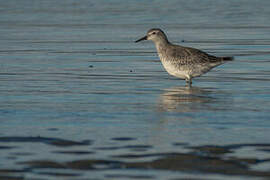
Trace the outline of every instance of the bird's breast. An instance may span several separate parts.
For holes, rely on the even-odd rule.
[[[185,79],[188,75],[189,74],[189,70],[177,63],[177,61],[176,61],[172,58],[167,56],[163,56],[165,55],[161,53],[158,53],[159,56],[163,66],[167,72],[171,75],[181,78]]]

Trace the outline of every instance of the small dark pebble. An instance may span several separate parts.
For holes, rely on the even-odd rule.
[[[94,66],[93,65],[89,65],[89,68],[93,68]]]
[[[129,72],[133,72],[131,69]]]
[[[185,40],[180,41],[183,42],[185,42]]]

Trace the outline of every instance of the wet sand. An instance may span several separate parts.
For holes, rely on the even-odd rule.
[[[46,159],[37,159],[24,161],[20,160],[15,163],[22,168],[0,168],[0,179],[24,179],[26,174],[35,174],[34,179],[40,175],[49,178],[61,178],[82,177],[85,173],[85,177],[91,177],[91,171],[103,173],[106,178],[121,178],[144,179],[156,179],[156,175],[143,175],[145,171],[157,170],[162,171],[183,172],[192,174],[195,173],[194,177],[203,177],[209,174],[217,174],[229,176],[257,177],[269,178],[270,174],[268,170],[258,170],[251,168],[263,164],[269,163],[270,158],[260,158],[260,156],[245,157],[238,157],[235,155],[243,149],[252,149],[252,151],[262,152],[269,154],[270,144],[234,144],[223,146],[206,145],[204,146],[191,146],[188,144],[175,143],[172,152],[160,153],[146,153],[150,149],[155,147],[143,145],[132,145],[133,138],[123,137],[116,138],[119,141],[131,141],[130,145],[106,147],[97,147],[93,148],[88,142],[77,142],[63,139],[40,137],[2,137],[0,140],[1,144],[5,143],[8,146],[0,146],[2,153],[11,149],[15,150],[20,149],[19,145],[23,146],[27,143],[31,143],[31,146],[40,146],[40,143],[48,144],[45,146],[56,146],[60,150],[49,152],[53,154],[60,154],[74,156],[76,160],[54,160],[50,158]],[[113,155],[108,158],[98,159],[90,156],[93,154],[104,151],[117,151],[124,150],[128,152],[123,154]],[[25,156],[36,156],[36,154],[29,154],[25,152],[10,153],[7,159],[15,160]],[[75,145],[80,150],[80,146],[84,146],[88,151],[69,150]],[[135,170],[139,172],[134,175],[124,173],[129,170]],[[110,170],[114,171],[116,170],[120,172],[119,174],[114,174],[106,173]],[[178,147],[180,146],[187,151],[184,153],[179,152]],[[12,143],[17,143],[17,147],[8,145]],[[115,138],[111,140],[116,141]],[[49,147],[45,149],[51,149]]]

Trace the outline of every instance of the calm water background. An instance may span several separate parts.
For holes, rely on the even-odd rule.
[[[14,142],[0,142],[0,146],[17,147],[9,149],[2,148],[0,155],[0,169],[11,168],[24,168],[19,162],[33,160],[48,159],[60,162],[87,158],[117,160],[112,156],[132,153],[139,154],[142,152],[126,148],[103,150],[107,147],[120,147],[128,145],[145,145],[144,153],[187,152],[185,147],[175,145],[175,143],[191,146],[240,144],[245,143],[269,143],[270,125],[270,0],[252,1],[245,0],[233,1],[198,0],[182,1],[173,0],[168,2],[159,0],[147,1],[125,1],[121,0],[109,1],[102,0],[96,1],[77,0],[56,1],[10,0],[0,2],[0,137],[42,137],[59,138],[77,141],[91,140],[91,145],[81,147],[73,146],[66,149],[77,151],[89,151],[93,153],[84,155],[53,153],[61,148],[40,143]],[[186,90],[184,81],[170,76],[164,70],[156,54],[154,45],[150,42],[135,44],[134,40],[144,36],[147,30],[154,27],[162,28],[167,34],[170,40],[176,43],[201,49],[209,53],[220,56],[235,56],[235,61],[219,66],[204,76],[194,79],[194,88]],[[147,179],[191,177],[201,177],[200,174],[152,170],[145,171],[135,170],[109,170],[105,171],[79,171],[80,177],[102,179],[114,174],[137,175],[144,175]],[[241,149],[232,155],[239,157],[252,158],[269,158],[270,154],[250,147]],[[54,179],[58,177],[46,175],[38,170],[21,174],[26,178],[37,178]],[[253,165],[253,169],[270,170],[270,163],[264,163],[259,166]],[[226,179],[226,176],[208,174],[203,177]],[[130,139],[130,141],[118,141],[117,138]]]

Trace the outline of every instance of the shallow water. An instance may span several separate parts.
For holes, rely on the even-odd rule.
[[[182,178],[235,179],[269,177],[270,117],[270,46],[269,1],[195,1],[151,1],[147,2],[127,1],[25,1],[0,1],[0,68],[0,179],[173,179]],[[201,77],[195,79],[192,89],[185,88],[185,81],[169,76],[164,70],[156,54],[154,46],[151,42],[133,43],[133,41],[143,36],[148,29],[154,27],[160,27],[167,33],[170,40],[176,43],[201,49],[217,56],[234,56],[236,60],[218,67]]]

